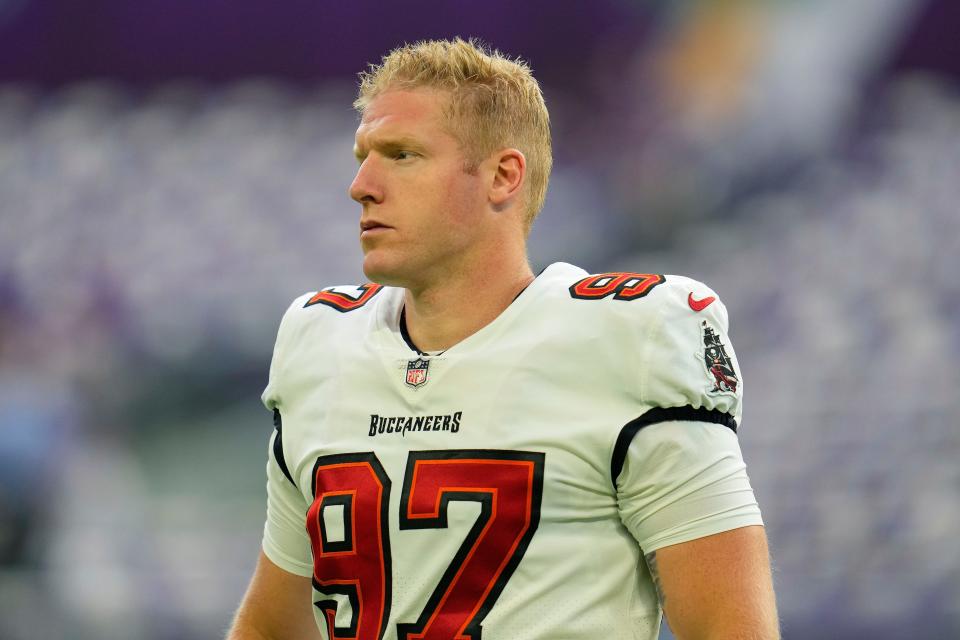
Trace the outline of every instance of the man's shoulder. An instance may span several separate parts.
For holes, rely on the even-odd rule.
[[[728,334],[727,312],[717,293],[705,284],[690,277],[666,274],[617,271],[594,273],[568,271],[561,275],[551,268],[551,278],[536,326],[537,334],[563,357],[591,368],[589,378],[610,389],[616,388],[616,381],[622,381],[626,390],[649,407],[669,408],[691,406],[738,416],[742,378]]]
[[[589,273],[582,269],[561,263],[557,263],[549,268],[550,281],[546,298],[565,307],[578,317],[581,313],[598,319],[607,318],[614,322],[621,320],[635,322],[645,317],[652,318],[656,317],[667,318],[679,315],[699,314],[710,308],[711,313],[722,310],[723,306],[714,290],[700,281],[681,275],[627,271],[612,271]]]
[[[295,298],[289,307],[285,315],[319,320],[328,317],[346,317],[357,312],[354,317],[371,311],[375,306],[372,302],[377,298],[382,296],[393,288],[382,285],[369,282],[361,284],[338,285],[328,286],[318,290],[305,293]]]
[[[368,282],[362,284],[340,285],[328,286],[318,290],[305,293],[294,299],[285,312],[280,323],[278,342],[298,339],[305,332],[310,332],[331,335],[340,329],[358,328],[368,326],[371,315],[383,311],[378,303],[392,297],[397,292],[394,288]]]

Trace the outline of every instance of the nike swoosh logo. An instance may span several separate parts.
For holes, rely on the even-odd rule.
[[[688,296],[688,303],[691,309],[696,312],[701,312],[712,303],[716,300],[714,296],[709,296],[700,300],[695,300],[691,291]]]

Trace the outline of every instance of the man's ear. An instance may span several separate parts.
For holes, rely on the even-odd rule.
[[[490,159],[493,169],[493,178],[490,184],[489,195],[489,200],[495,209],[501,209],[518,198],[525,181],[526,167],[526,159],[522,152],[514,148],[506,148],[495,153]]]

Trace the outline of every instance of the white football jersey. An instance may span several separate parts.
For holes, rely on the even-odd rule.
[[[715,293],[699,282],[684,277],[626,273],[591,274],[559,262],[545,269],[492,323],[439,355],[419,354],[400,330],[404,290],[372,284],[331,288],[296,299],[281,322],[264,401],[276,416],[268,463],[268,503],[263,550],[277,566],[313,580],[313,612],[326,638],[451,640],[464,638],[541,640],[655,640],[662,615],[643,555],[661,547],[761,522],[735,433],[741,410],[742,377],[727,335],[727,312]]]

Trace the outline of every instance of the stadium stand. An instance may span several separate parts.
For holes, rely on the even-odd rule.
[[[279,314],[301,292],[360,278],[355,206],[345,192],[352,176],[350,88],[332,84],[305,90],[260,80],[217,88],[182,82],[143,92],[95,82],[44,93],[23,85],[0,86],[0,396],[20,412],[0,420],[1,495],[22,497],[38,473],[59,485],[35,493],[45,510],[23,500],[0,500],[37,542],[29,549],[9,543],[0,579],[0,637],[22,637],[6,607],[48,608],[30,589],[51,590],[62,614],[46,617],[50,638],[70,622],[77,638],[212,637],[246,581],[261,515],[259,450],[217,449],[237,424],[237,440],[259,441],[267,421],[254,407]],[[960,629],[960,509],[960,430],[957,426],[960,380],[960,181],[960,96],[931,79],[913,78],[882,95],[852,141],[793,176],[735,200],[722,217],[680,221],[664,248],[636,253],[629,237],[604,231],[631,227],[610,205],[604,178],[558,164],[546,210],[532,237],[535,265],[562,259],[588,266],[690,274],[711,284],[726,301],[747,390],[742,443],[772,542],[781,611],[787,638],[849,637],[868,629],[874,638],[935,637]],[[184,415],[175,406],[192,383],[237,404]],[[242,461],[243,496],[224,479],[206,493],[194,489],[217,473],[231,479]],[[92,572],[112,597],[94,597],[82,587]],[[10,436],[23,421],[33,424],[29,439]],[[144,625],[165,630],[148,636],[129,635]],[[225,573],[238,583],[235,592],[222,592]],[[143,407],[167,407],[155,416]],[[175,446],[189,436],[189,451]]]

